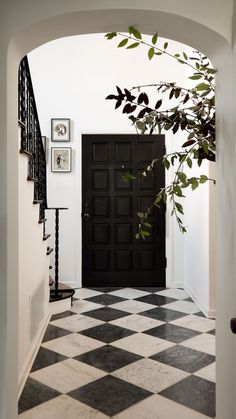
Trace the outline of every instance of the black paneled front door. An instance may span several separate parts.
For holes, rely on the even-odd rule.
[[[164,135],[143,136],[131,135],[106,135],[83,135],[82,141],[83,168],[82,173],[82,198],[83,218],[82,229],[83,243],[82,280],[83,286],[165,286],[165,212],[164,207],[153,209],[149,221],[152,225],[151,236],[145,240],[140,241],[135,239],[135,235],[138,230],[138,218],[136,213],[149,207],[155,194],[165,183],[165,173],[161,160],[164,153]],[[139,178],[138,173],[144,169],[154,158],[160,159],[155,175],[147,177],[142,180],[127,183],[121,177],[128,172]]]

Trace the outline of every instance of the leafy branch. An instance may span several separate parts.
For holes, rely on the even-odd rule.
[[[188,177],[184,170],[186,165],[191,169],[195,159],[200,167],[204,159],[215,161],[215,98],[214,75],[216,71],[210,64],[209,59],[198,51],[193,51],[189,58],[185,52],[173,54],[168,49],[168,42],[164,42],[163,46],[158,45],[158,33],[154,34],[150,43],[143,40],[143,36],[135,27],[129,27],[129,34],[112,32],[105,35],[108,40],[118,37],[124,38],[117,44],[118,48],[134,49],[142,45],[149,48],[147,54],[149,60],[165,54],[176,60],[178,63],[186,65],[195,72],[188,78],[198,83],[191,88],[178,85],[174,82],[162,82],[132,87],[131,89],[116,87],[116,94],[110,94],[107,99],[116,100],[115,110],[122,106],[122,112],[128,115],[136,129],[137,133],[143,134],[147,133],[151,134],[155,131],[161,132],[171,130],[175,135],[180,129],[186,136],[182,146],[184,151],[164,155],[162,162],[167,170],[172,166],[177,165],[173,181],[159,192],[154,198],[151,207],[137,214],[140,220],[139,230],[135,237],[145,239],[149,234],[151,226],[148,222],[149,215],[153,207],[169,200],[172,206],[172,213],[175,217],[181,231],[186,233],[186,228],[183,224],[182,218],[184,214],[183,205],[179,202],[179,198],[184,198],[184,189],[190,187],[193,191],[200,185],[211,179],[204,175],[197,177]],[[157,160],[153,160],[142,173],[142,177],[151,175],[155,169]],[[157,96],[152,106],[147,92],[149,88],[154,88]],[[164,96],[171,106],[163,110],[163,100]],[[133,175],[127,174],[124,178],[129,181],[134,180]],[[175,105],[171,105],[173,100]]]

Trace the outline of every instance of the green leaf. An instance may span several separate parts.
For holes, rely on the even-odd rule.
[[[135,42],[137,43],[134,43],[128,46],[127,49],[132,49],[137,47],[141,44],[139,42]]]
[[[199,185],[198,181],[194,182],[191,186],[192,190],[195,190]]]
[[[184,61],[180,59],[178,59],[178,62],[182,64],[186,64],[185,61]]]
[[[155,52],[155,55],[159,56],[163,54],[162,52]]]
[[[202,75],[196,75],[188,77],[189,79],[193,80],[197,80],[202,78],[204,76]]]
[[[183,51],[183,56],[186,61],[188,60],[188,57],[186,53],[184,52]]]
[[[145,221],[144,226],[145,226],[149,228],[152,228],[152,225],[150,223],[146,222]]]
[[[196,86],[197,91],[201,91],[208,90],[210,89],[210,85],[206,83],[201,83]]]
[[[217,70],[209,68],[207,69],[207,73],[211,74],[215,74],[217,71]]]
[[[161,193],[159,194],[155,197],[154,205],[157,205],[162,199],[162,194]]]
[[[142,38],[142,36],[140,32],[135,28],[131,26],[130,28],[129,26],[129,33],[134,35],[136,38],[141,40]]]
[[[140,234],[138,232],[135,236],[136,240],[140,239]]]
[[[190,169],[191,167],[192,169],[192,162],[191,158],[188,157],[187,159],[187,163]]]
[[[137,212],[137,216],[142,219],[144,218],[144,213],[142,212]]]
[[[154,55],[154,51],[155,52],[153,47],[151,47],[148,52],[148,57],[150,61],[153,57]]]
[[[168,46],[168,42],[165,42],[164,45],[164,50],[166,50]]]
[[[153,35],[152,40],[152,44],[155,45],[157,41],[158,37],[158,34],[157,33]]]
[[[105,37],[108,39],[106,40],[110,40],[113,39],[116,35],[117,37],[117,33],[116,32],[113,32],[105,34]]]
[[[200,178],[199,182],[202,184],[203,184],[209,180],[209,178],[205,175],[201,175]]]
[[[119,47],[117,48],[123,47],[128,43],[128,39],[126,39],[128,38],[124,39],[119,43],[117,47]]]
[[[163,163],[166,169],[168,170],[170,166],[170,162],[166,159],[164,157],[163,162]]]
[[[130,173],[126,173],[122,176],[122,180],[125,182],[129,182],[136,179],[137,178]]]
[[[188,140],[192,139],[195,135],[195,133],[193,132],[188,135]]]
[[[141,230],[140,233],[143,238],[150,236],[150,232],[143,230]]]
[[[177,172],[177,175],[181,182],[185,183],[187,177],[185,173],[181,172]]]

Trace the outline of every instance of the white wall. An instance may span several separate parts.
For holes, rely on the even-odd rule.
[[[185,242],[184,246],[185,250],[184,263],[184,288],[208,317],[215,317],[215,272],[214,268],[215,262],[215,236],[211,237],[215,232],[216,227],[215,222],[215,199],[214,195],[215,184],[206,183],[199,186],[199,188],[193,192],[187,190],[185,202],[185,223],[189,229],[189,233],[185,235]],[[203,173],[210,177],[216,178],[210,171],[210,166],[208,162],[204,161],[200,169],[194,164],[190,175],[189,170],[189,176],[198,176]]]
[[[116,84],[122,87],[129,87],[140,84],[157,82],[161,80],[175,80],[180,83],[183,81],[183,69],[181,65],[165,57],[157,63],[148,61],[146,47],[135,51],[122,51],[116,48],[114,43],[105,41],[104,35],[89,35],[62,39],[47,44],[30,53],[29,59],[40,121],[43,134],[50,137],[50,117],[69,117],[72,121],[72,139],[70,143],[63,143],[62,146],[71,146],[73,150],[72,174],[51,173],[50,166],[50,152],[48,166],[48,200],[49,206],[69,206],[69,211],[61,214],[60,233],[60,277],[62,281],[70,283],[74,286],[81,286],[81,137],[82,133],[136,133],[127,117],[119,111],[114,112],[114,103],[105,100],[106,95],[114,91]],[[183,237],[179,232],[174,220],[170,218],[168,208],[167,221],[167,250],[168,264],[167,281],[168,285],[183,286]],[[166,143],[169,151],[173,148],[172,133],[167,133]],[[183,47],[177,43],[172,42],[172,48],[174,52],[181,51]],[[167,172],[167,184],[171,177],[171,173]],[[175,138],[174,143],[183,141],[181,135],[179,140]],[[50,147],[59,145],[50,141]],[[53,219],[50,226],[54,230]]]
[[[49,258],[46,254],[47,250],[47,242],[43,240],[43,225],[38,223],[39,217],[39,205],[33,205],[34,187],[33,182],[27,181],[27,175],[28,157],[22,154],[19,154],[19,213],[19,240],[21,244],[19,251],[19,305],[18,320],[19,330],[18,353],[18,379],[19,395],[23,387],[26,379],[28,375],[49,318],[49,287],[48,283],[49,269]]]
[[[86,35],[62,39],[47,44],[29,53],[29,60],[42,132],[50,138],[50,117],[69,117],[72,121],[72,142],[61,144],[73,148],[72,174],[50,173],[50,152],[48,167],[48,196],[49,206],[69,206],[69,211],[61,214],[60,233],[60,279],[75,286],[81,286],[81,133],[136,133],[127,118],[119,111],[114,111],[114,103],[105,100],[106,96],[114,91],[116,84],[125,87],[162,81],[174,81],[185,86],[188,82],[187,76],[184,72],[185,67],[168,57],[162,57],[149,63],[147,56],[147,49],[142,47],[133,51],[124,51],[116,48],[117,41],[108,43],[102,35]],[[167,285],[178,287],[185,285],[208,314],[209,284],[209,221],[207,216],[209,203],[209,187],[207,183],[199,192],[190,193],[186,203],[188,234],[184,236],[180,233],[174,218],[170,217],[171,208],[167,207],[167,238],[166,242],[168,263],[167,274]],[[168,131],[166,137],[167,153],[181,148],[186,136],[181,132],[174,136]],[[189,50],[185,46],[171,41],[170,46],[174,53]],[[199,224],[206,233],[205,247],[202,246],[202,238],[199,234]],[[173,170],[166,172],[166,183],[169,184],[173,175]],[[207,163],[199,173],[208,173]],[[49,147],[61,145],[49,141]],[[54,225],[53,219],[48,227],[53,231]],[[195,262],[195,276],[192,275],[192,269]],[[194,210],[201,206],[201,211]],[[165,102],[162,109],[166,109]],[[160,40],[161,45],[165,40]]]

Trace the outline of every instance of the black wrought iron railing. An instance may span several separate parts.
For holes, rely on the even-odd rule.
[[[20,151],[28,155],[28,180],[32,180],[34,183],[34,201],[40,203],[40,221],[45,218],[45,210],[47,207],[47,190],[46,167],[46,163],[45,152],[40,127],[36,104],[34,94],[27,55],[22,60],[19,67],[18,87],[19,91],[18,118],[21,128],[21,140]]]

